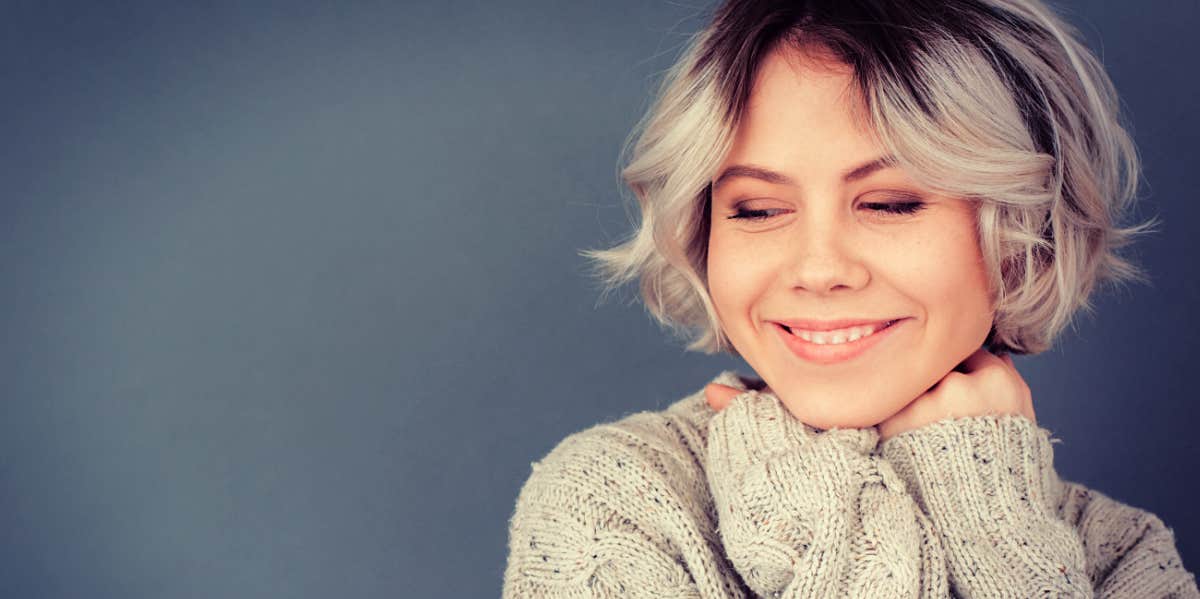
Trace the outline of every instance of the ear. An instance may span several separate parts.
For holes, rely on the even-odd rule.
[[[725,408],[734,397],[744,392],[736,388],[716,383],[709,383],[705,389],[705,394],[708,405],[713,409],[718,412]]]

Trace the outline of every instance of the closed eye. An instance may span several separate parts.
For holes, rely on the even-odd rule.
[[[907,202],[871,203],[860,204],[869,210],[890,215],[907,215],[914,214],[926,207],[925,202],[915,201],[905,201]],[[761,221],[786,211],[781,209],[756,209],[750,210],[739,207],[735,213],[726,218],[753,221]]]
[[[895,215],[904,215],[913,214],[921,210],[925,207],[925,203],[918,201],[908,201],[904,202],[878,203],[863,203],[862,205],[874,211]]]
[[[781,209],[765,209],[747,210],[742,208],[738,208],[736,213],[726,218],[731,219],[740,219],[754,221],[763,220],[775,215],[775,213],[784,211]]]

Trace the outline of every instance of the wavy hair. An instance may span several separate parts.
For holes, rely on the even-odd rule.
[[[643,303],[658,322],[688,339],[687,350],[738,354],[721,329],[707,288],[706,266],[712,179],[732,144],[762,58],[781,45],[824,53],[852,68],[859,105],[854,107],[905,171],[929,189],[978,202],[977,228],[996,316],[985,345],[996,353],[1030,354],[1044,352],[1080,309],[1094,314],[1090,298],[1097,285],[1150,281],[1140,268],[1116,252],[1157,222],[1120,227],[1138,192],[1141,165],[1135,145],[1122,122],[1117,94],[1100,61],[1084,46],[1077,31],[1039,0],[727,0],[717,8],[708,26],[690,37],[679,60],[666,72],[654,101],[622,147],[622,179],[634,195],[641,214],[633,232],[614,248],[585,250],[606,293],[638,278]]]

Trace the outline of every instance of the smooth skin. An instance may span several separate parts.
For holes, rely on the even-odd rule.
[[[765,56],[732,146],[718,172],[727,174],[714,183],[706,271],[710,296],[726,337],[795,418],[818,429],[878,427],[884,439],[941,419],[989,414],[1021,414],[1034,421],[1030,390],[1009,359],[993,355],[982,346],[994,321],[995,307],[977,237],[975,202],[923,187],[895,163],[867,171],[858,168],[884,155],[883,144],[849,109],[855,100],[852,71],[818,52],[783,49]],[[881,342],[858,357],[835,364],[817,364],[797,357],[785,345],[776,321],[789,318],[852,318],[901,319]],[[738,390],[711,384],[708,395],[713,409],[722,409]],[[773,176],[747,175],[746,165],[775,172]],[[923,207],[915,212],[890,210],[915,202]]]

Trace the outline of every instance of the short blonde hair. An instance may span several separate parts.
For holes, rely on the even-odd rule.
[[[861,106],[853,109],[868,122],[899,166],[930,189],[978,202],[978,233],[997,317],[985,345],[995,352],[1026,354],[1046,351],[1079,309],[1094,313],[1089,298],[1097,283],[1148,282],[1140,268],[1116,253],[1136,235],[1153,229],[1154,221],[1126,228],[1118,226],[1139,191],[1140,163],[1134,143],[1122,124],[1117,94],[1100,61],[1079,41],[1079,33],[1038,0],[825,0],[726,0],[707,27],[692,36],[679,60],[667,71],[653,105],[636,126],[622,150],[622,177],[639,203],[641,220],[631,235],[613,248],[583,251],[608,292],[638,278],[644,305],[660,323],[689,339],[688,350],[737,353],[721,329],[707,289],[706,265],[712,178],[730,149],[761,60],[778,46],[821,51],[852,68]]]

